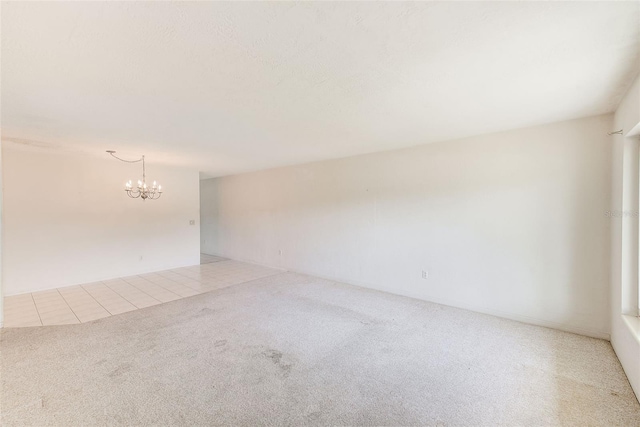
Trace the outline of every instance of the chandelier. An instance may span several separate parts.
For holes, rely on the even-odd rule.
[[[158,185],[155,180],[151,186],[147,185],[146,181],[145,158],[144,154],[140,159],[134,160],[127,160],[120,158],[115,155],[115,151],[111,150],[106,151],[113,157],[123,162],[132,163],[142,162],[142,180],[138,180],[137,185],[134,187],[131,180],[125,183],[125,191],[128,196],[132,198],[141,198],[143,201],[148,199],[153,200],[160,198],[162,194],[162,186]]]

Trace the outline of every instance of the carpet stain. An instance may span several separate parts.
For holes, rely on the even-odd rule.
[[[270,349],[264,352],[263,351],[263,355],[272,360],[275,364],[279,364],[281,360],[282,356],[282,353],[276,350]]]
[[[198,318],[211,315],[212,314],[216,311],[210,308],[206,307],[202,309],[197,313],[191,316],[191,318]]]
[[[292,366],[291,364],[285,363],[282,361],[283,355],[281,352],[273,349],[269,349],[262,353],[262,355],[268,358],[281,370],[284,377],[287,377],[290,373]]]
[[[312,412],[305,415],[306,419],[309,421],[317,421],[321,416],[321,412],[319,411],[315,411],[317,412]]]
[[[214,347],[221,347],[226,345],[227,344],[227,340],[218,340],[214,342]]]
[[[115,378],[120,376],[130,371],[132,367],[130,364],[123,364],[119,366],[114,370],[107,375],[111,378]]]

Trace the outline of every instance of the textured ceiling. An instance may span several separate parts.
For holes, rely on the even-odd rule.
[[[26,146],[85,151],[105,156],[104,149],[115,149],[123,155],[145,153],[150,161],[187,165],[214,176],[408,146],[611,112],[640,68],[640,2],[555,2],[303,3],[269,2],[250,3],[158,2],[2,2],[1,16],[2,139]]]

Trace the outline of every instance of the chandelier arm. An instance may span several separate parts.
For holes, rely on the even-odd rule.
[[[130,198],[139,198],[140,196],[140,192],[138,189],[132,190],[134,189],[128,189],[130,190],[125,190],[127,194]]]

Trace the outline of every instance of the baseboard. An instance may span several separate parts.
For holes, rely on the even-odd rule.
[[[426,299],[419,295],[408,293],[392,292],[385,288],[380,287],[374,284],[355,281],[346,281],[342,279],[290,269],[288,271],[299,274],[309,275],[329,280],[387,293],[417,299],[450,307],[462,309],[528,324],[545,327],[594,338],[610,341],[610,334],[605,332],[592,330],[559,323],[542,319],[525,316],[514,313],[495,310],[487,307],[466,305],[452,300],[432,298],[433,299]]]
[[[462,304],[456,301],[444,299],[427,299],[417,294],[392,292],[388,290],[370,283],[354,281],[347,281],[341,278],[328,276],[311,272],[285,268],[262,264],[250,259],[232,258],[226,255],[218,254],[211,254],[216,256],[248,263],[265,267],[299,274],[308,275],[324,279],[387,293],[417,299],[442,305],[476,312],[519,322],[558,330],[599,339],[610,341],[610,333],[583,328],[559,323],[547,320],[525,316],[516,313],[500,311],[487,307]]]
[[[222,255],[218,253],[204,253],[202,254],[215,256],[217,257],[224,258],[231,261],[235,261],[242,262],[271,269],[278,270],[284,272],[295,272],[295,271],[280,267],[265,264],[257,262],[254,260],[244,258],[236,257],[230,257],[227,255]],[[298,273],[301,274],[307,274],[305,273]]]

